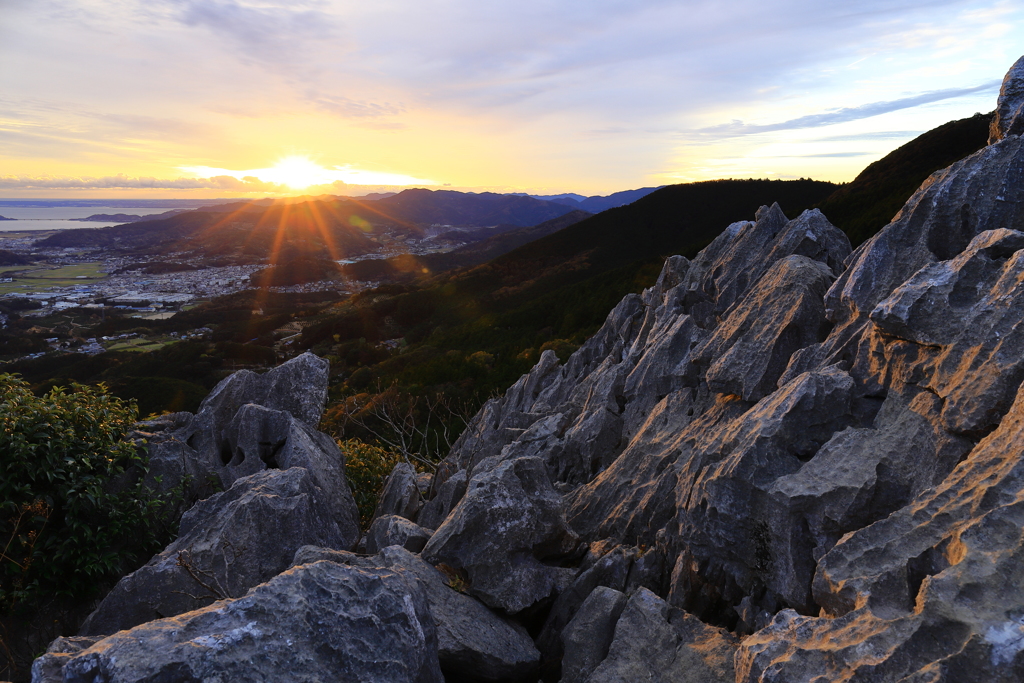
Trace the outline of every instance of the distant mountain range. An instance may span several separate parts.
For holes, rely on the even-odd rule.
[[[471,193],[443,190],[412,189],[375,199],[337,197],[230,202],[183,212],[175,210],[154,216],[98,215],[93,219],[132,221],[119,226],[62,231],[37,242],[40,247],[103,248],[148,255],[177,253],[199,258],[252,262],[267,259],[345,259],[378,251],[385,245],[412,238],[421,239],[456,230],[489,230],[486,234],[472,236],[478,239],[492,237],[508,231],[543,224],[579,210],[566,203],[513,194]],[[492,257],[555,229],[553,224],[536,231],[494,242],[475,251]],[[459,265],[481,262],[465,254]],[[628,193],[618,193],[622,196],[613,202],[626,201]]]
[[[658,186],[622,191],[605,196],[585,196],[573,193],[567,193],[556,195],[527,195],[539,199],[561,203],[592,213],[598,213],[605,210],[629,204],[665,186]]]

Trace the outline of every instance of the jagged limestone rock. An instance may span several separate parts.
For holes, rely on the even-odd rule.
[[[263,374],[259,374],[246,370],[238,371],[217,385],[203,401],[196,415],[198,422],[208,425],[215,431],[223,428],[243,405],[254,404],[285,412],[312,427],[317,425],[324,408],[327,396],[328,362],[310,353],[306,352]]]
[[[641,588],[631,596],[616,623],[614,634],[607,656],[585,681],[589,683],[631,683],[637,681],[650,681],[656,683],[734,683],[733,659],[736,647],[735,638],[724,632],[704,624],[694,617],[671,607],[647,589]]]
[[[399,571],[357,567],[322,561],[292,568],[240,598],[224,600],[199,610],[151,622],[110,636],[70,658],[63,667],[64,683],[136,683],[140,681],[194,681],[231,680],[256,682],[346,680],[388,683],[443,683],[438,661],[436,632],[422,584]]]
[[[392,471],[387,478],[373,516],[374,520],[382,516],[395,515],[411,520],[415,519],[421,505],[420,492],[418,482],[418,476],[413,466],[405,461],[396,464]]]
[[[561,683],[583,683],[607,656],[613,638],[615,625],[627,602],[625,594],[614,589],[600,586],[592,591],[563,631],[561,638],[566,655],[562,661],[562,670]]]
[[[935,172],[908,201],[889,225],[860,247],[851,257],[851,264],[834,283],[825,300],[829,318],[842,328],[869,315],[879,303],[923,267],[938,261],[948,260],[965,250],[974,237],[984,231],[997,229],[1024,230],[1024,214],[1019,210],[1024,198],[1024,150],[1019,137],[1009,137],[985,148],[945,169]]]
[[[1003,78],[994,118],[990,126],[989,144],[999,141],[1010,135],[1021,135],[1024,131],[1024,57],[1020,57]]]
[[[561,498],[550,484],[543,462],[537,458],[522,457],[505,461],[471,479],[465,496],[431,538],[422,552],[424,558],[433,563],[444,563],[467,572],[470,586],[468,591],[488,605],[515,614],[553,596],[560,581],[560,571],[548,563],[572,557],[579,544],[579,539],[566,524]]]
[[[618,546],[605,553],[592,564],[579,572],[570,586],[557,597],[537,638],[537,644],[547,660],[556,661],[563,656],[563,630],[575,616],[582,605],[598,587],[604,587],[619,591],[625,590],[631,570],[638,554],[637,549]]]
[[[358,528],[335,514],[334,494],[319,487],[309,470],[297,467],[285,470],[268,470],[237,480],[229,490],[202,501],[186,513],[182,520],[178,539],[144,566],[120,580],[81,627],[82,635],[108,634],[150,621],[191,611],[219,599],[239,597],[251,588],[270,579],[288,567],[296,550],[301,546],[310,544],[338,548],[350,548],[357,538]]]
[[[465,470],[459,470],[440,485],[438,491],[432,499],[425,503],[417,517],[418,524],[426,528],[437,528],[461,499],[465,493],[467,486],[467,474]]]
[[[455,680],[484,683],[496,683],[535,680],[540,662],[540,655],[525,629],[518,624],[500,617],[477,600],[452,588],[444,575],[432,566],[403,549],[394,546],[383,549],[376,559],[386,566],[408,572],[423,582],[429,608],[437,626],[440,665],[445,675]]]
[[[177,413],[171,426],[150,438],[148,447],[152,472],[147,480],[163,491],[184,483],[188,489],[204,493],[211,479],[218,480],[223,487],[228,487],[237,479],[268,468],[306,467],[314,471],[321,486],[338,489],[339,500],[346,498],[343,460],[338,457],[339,452],[331,437],[315,431],[326,401],[329,363],[310,353],[305,353],[261,375],[243,369],[221,381],[203,401],[197,414]],[[325,452],[328,457],[316,457]]]
[[[717,393],[738,395],[746,401],[756,402],[776,390],[776,383],[787,367],[790,357],[795,351],[823,340],[831,327],[825,317],[822,299],[832,281],[832,273],[825,264],[800,256],[793,255],[777,261],[757,283],[752,294],[730,310],[725,320],[694,352],[695,363],[708,366],[705,376],[709,389]]]
[[[890,354],[889,366],[896,370],[913,364],[904,374],[908,383],[915,383],[935,393],[944,402],[940,408],[943,427],[953,433],[982,434],[991,429],[1007,411],[1024,376],[1024,329],[1020,325],[1024,312],[1024,233],[1003,229],[979,233],[962,253],[950,260],[934,263],[921,269],[875,308],[870,317],[880,332],[912,343],[915,353],[911,358],[906,351]]]
[[[296,565],[324,560],[371,569],[389,568],[401,572],[421,582],[438,635],[438,654],[442,672],[452,680],[486,683],[535,681],[541,656],[523,627],[494,613],[474,598],[453,588],[450,579],[432,566],[406,550],[392,545],[372,557],[308,546],[297,551],[294,561]]]
[[[365,549],[368,554],[375,554],[379,551],[392,545],[400,546],[409,551],[417,553],[423,549],[432,534],[432,530],[423,528],[403,517],[395,515],[387,515],[374,520],[367,532]]]

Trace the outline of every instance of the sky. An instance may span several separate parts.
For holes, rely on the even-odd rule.
[[[866,165],[937,124],[994,109],[999,82],[1024,49],[1024,1],[820,0],[377,0],[368,3],[349,0],[0,0],[0,197],[247,197],[326,193],[356,195],[411,186],[477,191],[604,194],[626,189],[728,177],[795,178],[850,182]]]

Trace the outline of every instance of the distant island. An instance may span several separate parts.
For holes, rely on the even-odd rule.
[[[16,220],[18,219],[3,217],[5,216],[0,216],[0,220]]]
[[[137,222],[145,220],[156,220],[170,217],[179,213],[186,211],[188,209],[173,209],[169,211],[157,214],[140,215],[119,213],[115,214],[95,214],[82,218],[73,218],[67,220],[83,222],[118,222],[122,223]]]

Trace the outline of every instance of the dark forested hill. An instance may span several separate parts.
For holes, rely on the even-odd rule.
[[[751,219],[760,206],[778,202],[784,211],[794,216],[836,190],[835,184],[809,180],[784,181],[772,180],[720,180],[669,186],[652,193],[629,205],[610,209],[517,249],[461,276],[457,281],[460,289],[491,293],[499,299],[511,293],[499,291],[502,287],[515,287],[518,300],[523,300],[631,263],[654,260],[673,254],[694,254],[734,221]]]
[[[889,222],[913,193],[928,176],[975,152],[986,145],[992,113],[949,122],[921,135],[868,166],[850,183],[841,188],[818,206],[832,223],[846,232],[855,247],[877,232]]]

